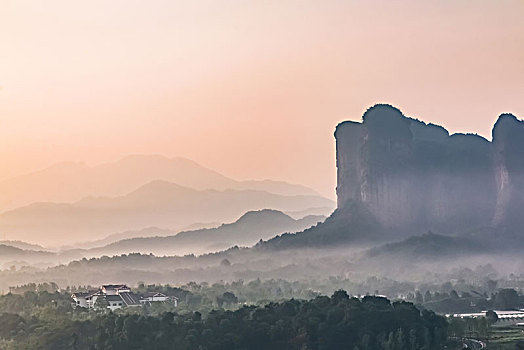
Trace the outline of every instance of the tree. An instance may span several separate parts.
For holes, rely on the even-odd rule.
[[[491,294],[495,291],[496,287],[497,287],[498,281],[494,280],[488,279],[484,282],[486,283],[486,287],[489,293]]]
[[[495,297],[495,307],[503,310],[507,310],[517,308],[519,305],[519,297],[517,292],[514,289],[508,288],[499,290]]]
[[[465,325],[466,327],[464,320],[460,318],[453,317],[449,320],[448,325],[448,332],[450,336],[455,337],[463,337],[465,332]]]
[[[426,303],[432,300],[432,296],[430,291],[428,290],[427,290],[424,295],[424,302]]]
[[[106,309],[109,305],[109,304],[105,299],[104,297],[100,296],[96,299],[94,306],[94,308],[98,310],[102,310]]]
[[[238,303],[238,299],[233,292],[226,292],[222,294],[221,299],[223,303],[227,306]]]
[[[344,290],[341,289],[334,292],[332,296],[332,300],[336,302],[336,303],[350,299],[348,293]]]
[[[415,300],[414,300],[416,304],[420,304],[419,305],[423,303],[423,297],[421,293],[419,292],[421,291],[416,291],[415,298]]]
[[[488,310],[486,313],[486,318],[488,321],[488,323],[490,326],[494,324],[498,321],[498,317],[497,313],[492,310]]]

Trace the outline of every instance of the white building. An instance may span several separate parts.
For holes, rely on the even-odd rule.
[[[154,302],[169,302],[173,303],[176,308],[178,305],[178,298],[176,297],[169,297],[162,293],[152,292],[151,293],[147,293],[140,297],[140,303],[145,304],[149,304],[149,305]]]
[[[131,292],[129,287],[125,285],[103,285],[100,287],[100,291],[105,295],[117,295],[122,292]]]
[[[158,302],[172,302],[176,308],[178,305],[178,298],[167,296],[161,293],[148,293],[140,297],[133,293],[128,286],[124,285],[102,285],[97,291],[85,292],[77,292],[72,294],[72,298],[76,307],[82,307],[90,309],[94,308],[97,302],[98,298],[102,298],[107,304],[107,308],[114,310],[124,307],[138,306]]]
[[[107,308],[108,308],[113,311],[117,309],[122,308],[124,305],[124,303],[122,299],[119,295],[107,295],[105,296],[105,300],[107,303]]]
[[[73,293],[72,296],[71,296],[74,301],[76,306],[80,307],[89,308],[88,301],[87,303],[87,298],[90,294],[91,293],[81,292],[75,292],[77,293]]]
[[[493,326],[501,326],[516,325],[520,323],[524,322],[524,310],[510,310],[508,311],[494,310],[498,317],[497,321]],[[453,314],[445,315],[449,317],[464,318],[477,318],[486,316],[486,311],[475,313]]]

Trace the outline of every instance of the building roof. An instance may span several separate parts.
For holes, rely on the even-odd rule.
[[[168,297],[164,294],[159,292],[147,292],[142,295],[142,298],[159,297]]]
[[[76,292],[71,295],[73,298],[76,297],[88,297],[99,294],[99,291],[97,290],[93,291],[83,292]]]
[[[102,285],[101,288],[106,289],[130,289],[127,285],[123,284],[109,284],[107,285]]]
[[[107,295],[106,297],[105,295],[105,300],[109,302],[121,302],[123,301],[120,295]]]
[[[129,306],[140,305],[137,295],[132,292],[120,292],[119,295],[126,305]]]

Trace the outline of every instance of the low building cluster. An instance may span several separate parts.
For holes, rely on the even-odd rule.
[[[173,303],[175,307],[178,305],[178,298],[171,296],[166,296],[165,294],[156,292],[141,294],[139,295],[131,291],[129,287],[125,285],[103,285],[97,290],[86,292],[77,292],[72,294],[72,298],[76,307],[82,307],[91,309],[98,305],[102,307],[106,307],[111,310],[115,310],[124,307],[131,307],[154,303],[157,302],[168,302]]]
[[[497,316],[497,320],[493,326],[504,326],[513,325],[524,326],[524,308],[519,310],[493,310]],[[448,317],[465,318],[477,318],[486,317],[487,311],[481,311],[483,312],[475,313],[449,314],[445,316]]]

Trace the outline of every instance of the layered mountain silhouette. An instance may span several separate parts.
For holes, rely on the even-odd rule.
[[[384,241],[384,230],[374,216],[362,205],[358,203],[354,203],[343,209],[336,209],[324,222],[296,234],[286,233],[275,237],[267,241],[258,243],[255,248],[257,250],[276,250],[331,247],[343,244],[348,244],[365,245],[371,242],[375,242]]]
[[[260,240],[267,239],[284,232],[296,232],[312,226],[324,220],[326,216],[318,216],[312,215],[296,220],[277,210],[264,209],[257,211],[249,211],[232,223],[219,225],[215,228],[192,230],[177,232],[153,228],[136,231],[141,237],[124,239],[104,245],[104,240],[90,242],[89,244],[100,243],[99,247],[87,249],[64,249],[57,252],[47,251],[40,246],[18,241],[6,241],[0,244],[0,263],[9,268],[10,264],[23,266],[27,264],[42,264],[49,266],[87,257],[109,256],[133,253],[164,255],[202,254],[225,249],[235,246],[251,246]],[[132,231],[109,236],[105,239],[113,239],[123,234],[129,235]],[[145,236],[155,234],[163,235],[149,237]]]
[[[45,248],[41,246],[36,244],[32,244],[17,240],[0,240],[0,245],[10,246],[13,247],[24,250],[45,250]]]
[[[59,252],[55,258],[65,261],[76,259],[78,255],[96,256],[135,252],[162,254],[193,247],[210,251],[233,245],[249,245],[262,238],[253,248],[233,248],[201,256],[167,257],[133,254],[88,260],[84,259],[46,270],[20,271],[7,275],[11,284],[38,279],[60,281],[64,284],[97,283],[110,277],[130,283],[141,281],[204,281],[264,278],[321,278],[335,271],[358,278],[359,273],[408,278],[418,278],[430,271],[439,272],[462,263],[474,265],[499,262],[503,258],[512,263],[521,256],[524,200],[524,123],[511,114],[501,115],[494,127],[492,142],[477,135],[461,134],[450,135],[444,128],[404,116],[398,109],[388,105],[375,105],[364,114],[362,122],[345,122],[338,125],[335,134],[337,145],[337,209],[324,221],[317,224],[317,218],[304,219],[301,223],[279,212],[265,210],[247,214],[232,224],[169,236],[129,239],[116,242],[100,248]],[[277,208],[288,213],[305,213],[312,209],[325,207],[324,198],[312,195],[282,195],[250,190],[196,190],[163,181],[156,181],[122,196],[84,199],[73,204],[35,204],[0,215],[0,232],[14,229],[21,234],[43,232],[53,237],[67,237],[73,241],[84,241],[95,232],[103,233],[101,227],[112,227],[113,232],[125,231],[124,226],[136,226],[137,222],[148,222],[163,229],[148,228],[143,234],[169,235],[168,224],[178,228],[185,222],[215,222],[214,215],[236,219],[244,213],[240,208]]]
[[[247,212],[234,222],[229,224],[223,224],[216,228],[194,230],[181,232],[167,236],[147,237],[140,237],[122,240],[97,248],[82,251],[81,255],[90,257],[92,256],[111,255],[127,253],[137,253],[161,255],[171,255],[200,254],[229,248],[236,245],[241,246],[251,246],[260,240],[268,239],[284,232],[294,232],[301,231],[323,221],[326,217],[312,215],[296,220],[277,210],[264,209],[264,210]]]
[[[28,264],[32,264],[44,262],[52,262],[56,261],[57,257],[55,253],[42,250],[23,249],[13,246],[4,244],[0,244],[0,267],[4,268],[8,268],[12,265],[17,265],[17,263],[23,266]]]
[[[102,247],[121,240],[144,237],[160,237],[173,235],[179,232],[195,230],[206,228],[214,228],[220,226],[220,223],[196,223],[184,227],[181,229],[164,229],[156,227],[148,227],[137,230],[129,230],[112,234],[100,239],[94,240],[90,240],[83,242],[78,242],[71,246],[63,245],[54,248],[57,250],[79,249],[86,249]]]
[[[133,155],[112,163],[91,167],[78,163],[69,162],[56,164],[46,169],[0,182],[0,212],[5,211],[36,202],[74,202],[89,196],[122,196],[151,181],[162,180],[198,190],[214,189],[219,190],[233,189],[240,190],[258,190],[283,195],[319,195],[315,191],[304,186],[292,184],[280,181],[264,180],[236,181],[217,172],[204,167],[188,159],[179,157],[172,158],[156,155]]]
[[[287,196],[252,190],[195,190],[164,181],[153,181],[124,196],[114,197],[87,198],[71,204],[65,203],[37,203],[0,214],[0,232],[5,232],[21,240],[46,244],[72,243],[98,239],[111,233],[153,226],[165,228],[178,228],[197,222],[233,221],[247,211],[271,208],[283,211],[303,210],[310,207],[329,206],[332,202],[324,197],[307,195]]]

